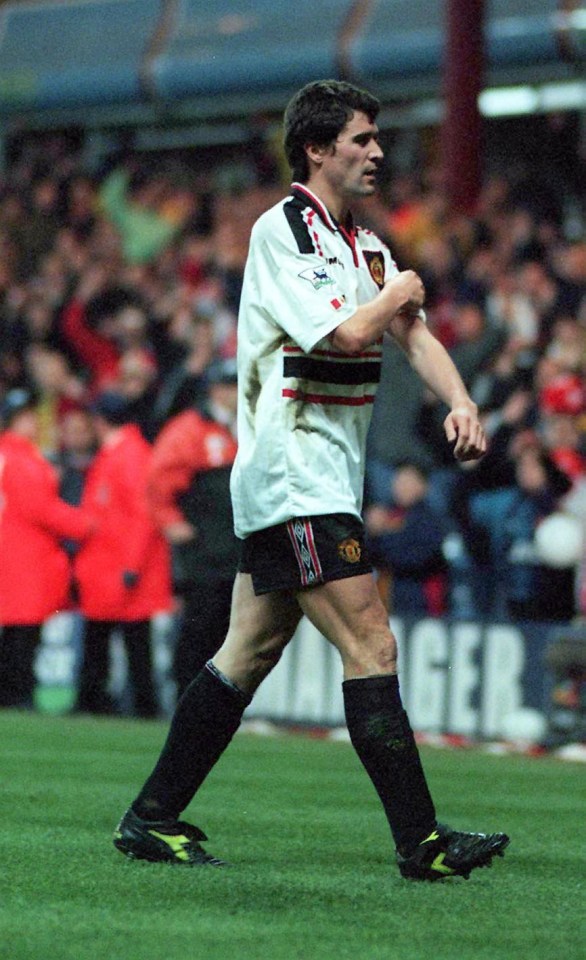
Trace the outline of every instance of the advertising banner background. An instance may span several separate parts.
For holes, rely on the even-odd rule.
[[[528,718],[533,715],[537,725],[547,712],[550,683],[543,659],[553,625],[534,623],[521,624],[457,622],[437,619],[409,620],[392,618],[391,623],[398,641],[401,685],[404,702],[415,731],[492,739],[516,735],[523,737]],[[342,692],[342,670],[338,654],[309,622],[304,619],[277,667],[260,688],[245,717],[262,719],[279,723],[333,727],[345,725]],[[81,641],[82,622],[71,614],[60,614],[47,624],[37,660],[39,705],[71,705]],[[174,630],[168,616],[154,620],[153,633],[154,660],[161,707],[168,714],[172,709],[174,696],[170,667]],[[113,638],[110,688],[124,708],[126,666],[122,647]]]

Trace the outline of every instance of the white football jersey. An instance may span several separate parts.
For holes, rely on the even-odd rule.
[[[353,315],[359,305],[372,300],[397,269],[385,244],[373,233],[349,223],[344,227],[334,220],[318,198],[303,185],[293,184],[291,195],[261,216],[253,228],[245,272],[238,324],[238,451],[231,480],[236,533],[241,539],[258,530],[298,517],[341,512],[361,516],[366,439],[381,368],[382,340],[358,355],[336,352],[329,337],[338,325]]]

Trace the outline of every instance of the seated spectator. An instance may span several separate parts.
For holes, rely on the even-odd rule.
[[[490,613],[494,618],[520,620],[570,620],[574,614],[573,571],[544,569],[535,554],[534,535],[538,523],[557,508],[560,500],[571,488],[571,481],[555,464],[540,445],[529,441],[515,451],[515,485],[477,493],[470,498],[470,516],[474,528],[486,536],[490,575],[483,586],[490,599]]]
[[[385,504],[373,504],[365,510],[365,522],[369,548],[375,568],[380,572],[379,585],[388,610],[397,615],[440,615],[444,610],[444,566],[441,549],[445,533],[444,524],[426,501],[428,482],[425,471],[413,462],[402,464],[394,470],[389,491],[389,501]]]

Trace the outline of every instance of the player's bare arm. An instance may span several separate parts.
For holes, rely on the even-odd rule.
[[[447,441],[454,444],[454,457],[460,461],[478,460],[486,451],[487,444],[483,428],[479,420],[477,406],[471,399],[461,378],[451,358],[443,346],[432,334],[423,320],[408,309],[396,313],[389,326],[389,331],[408,357],[411,365],[436,396],[450,407],[450,412],[443,423]]]
[[[338,326],[331,337],[334,347],[344,353],[351,354],[358,353],[378,340],[388,328],[393,317],[400,311],[416,312],[422,308],[425,298],[424,286],[419,276],[413,270],[406,270],[397,274],[387,282],[378,295],[369,302],[358,307],[354,315]]]

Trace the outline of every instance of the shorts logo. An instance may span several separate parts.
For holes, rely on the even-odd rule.
[[[352,538],[347,538],[339,543],[337,548],[339,557],[349,563],[356,563],[360,561],[361,557],[361,547],[358,541]]]
[[[325,286],[332,285],[334,282],[333,278],[329,275],[325,267],[314,267],[303,271],[298,274],[299,277],[310,282],[316,291]]]
[[[364,251],[364,257],[368,266],[371,276],[376,285],[380,290],[384,286],[385,278],[385,267],[383,258],[380,252]]]

